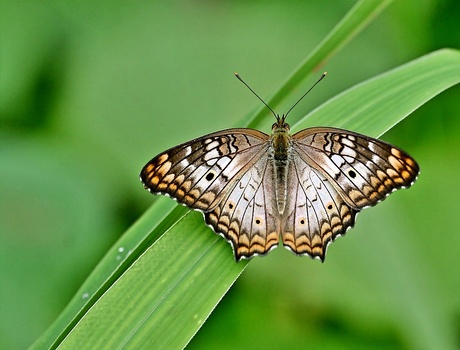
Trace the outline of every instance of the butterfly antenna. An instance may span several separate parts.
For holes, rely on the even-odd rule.
[[[296,103],[288,110],[284,117],[285,119],[287,116],[296,105],[312,90],[327,74],[327,72],[324,72],[321,76],[313,85]]]
[[[234,74],[236,78],[242,82],[260,101],[270,110],[277,120],[279,119],[279,117],[273,110],[258,94],[242,79],[239,74],[235,72]]]

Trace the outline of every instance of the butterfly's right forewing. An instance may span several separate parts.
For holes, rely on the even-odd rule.
[[[345,130],[333,128],[310,128],[299,132],[293,136],[298,156],[324,175],[337,190],[349,206],[357,210],[374,205],[386,198],[389,194],[398,189],[410,187],[416,179],[419,172],[419,168],[415,160],[401,150],[383,141]]]

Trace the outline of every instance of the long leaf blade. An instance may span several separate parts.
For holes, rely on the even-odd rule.
[[[244,268],[245,263],[233,263],[229,245],[206,228],[198,214],[194,213],[186,216],[173,226],[134,263],[93,306],[72,330],[59,348],[65,349],[82,348],[134,348],[154,346],[159,349],[184,347]],[[319,117],[327,126],[341,121],[340,127],[358,127],[362,117],[365,121],[358,130],[368,134],[380,134],[404,118],[407,113],[451,86],[460,82],[460,52],[452,50],[441,50],[403,66],[398,70],[389,72],[349,90],[312,113],[299,127],[309,123]],[[366,110],[376,109],[374,113],[359,112],[356,118],[337,120],[335,115],[328,113],[346,106],[352,111],[361,110],[363,103],[356,97],[357,91],[367,97]],[[397,95],[398,99],[394,101],[391,113],[380,107],[384,94]],[[421,61],[423,69],[432,69],[439,74],[421,74]],[[404,89],[400,88],[402,83],[394,77],[403,75]],[[421,87],[416,89],[407,88],[414,85]]]
[[[130,265],[157,236],[157,232],[169,227],[174,224],[175,220],[185,213],[185,208],[178,208],[173,210],[161,199],[160,206],[151,210],[143,216],[139,220],[108,253],[77,293],[63,312],[47,331],[33,344],[32,349],[53,348],[59,345],[89,309],[96,303],[98,299]],[[328,59],[365,27],[368,22],[381,12],[392,0],[361,0],[354,6],[344,18],[305,60],[286,81],[273,98],[281,100],[291,95],[291,89],[302,81],[320,62],[324,62]],[[257,114],[247,120],[246,125],[250,124],[254,126],[260,125],[264,114],[264,110],[262,107]],[[193,224],[192,220],[202,225],[201,219],[191,217],[186,219],[190,224],[190,232]],[[118,250],[121,246],[130,256],[120,255]],[[166,215],[165,219],[159,223],[155,220],[162,215]],[[155,227],[152,231],[145,230],[145,225]],[[240,274],[246,264],[239,263]],[[221,297],[217,295],[214,299],[216,304]],[[221,244],[222,252],[225,246]],[[213,310],[208,309],[208,314]]]

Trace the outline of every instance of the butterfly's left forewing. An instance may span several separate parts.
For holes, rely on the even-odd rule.
[[[246,169],[252,166],[260,156],[266,152],[268,136],[264,133],[255,130],[241,129],[228,129],[201,137],[172,148],[157,156],[145,165],[140,174],[141,179],[146,189],[155,194],[165,194],[170,196],[188,207],[206,212],[211,210],[219,203],[226,192]]]

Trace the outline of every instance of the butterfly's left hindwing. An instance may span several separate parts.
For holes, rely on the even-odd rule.
[[[179,202],[191,208],[206,211],[212,210],[225,194],[227,187],[237,180],[240,172],[246,168],[250,168],[260,155],[266,153],[269,136],[259,131],[247,129],[228,129],[201,137],[172,148],[157,156],[145,165],[140,174],[141,179],[146,189],[155,194],[166,194],[174,198]]]
[[[205,214],[205,221],[214,228],[215,232],[222,234],[232,245],[236,261],[244,258],[249,258],[255,255],[262,255],[278,245],[280,235],[279,218],[278,210],[273,196],[274,182],[273,164],[267,151],[253,164],[233,186],[215,209]]]

